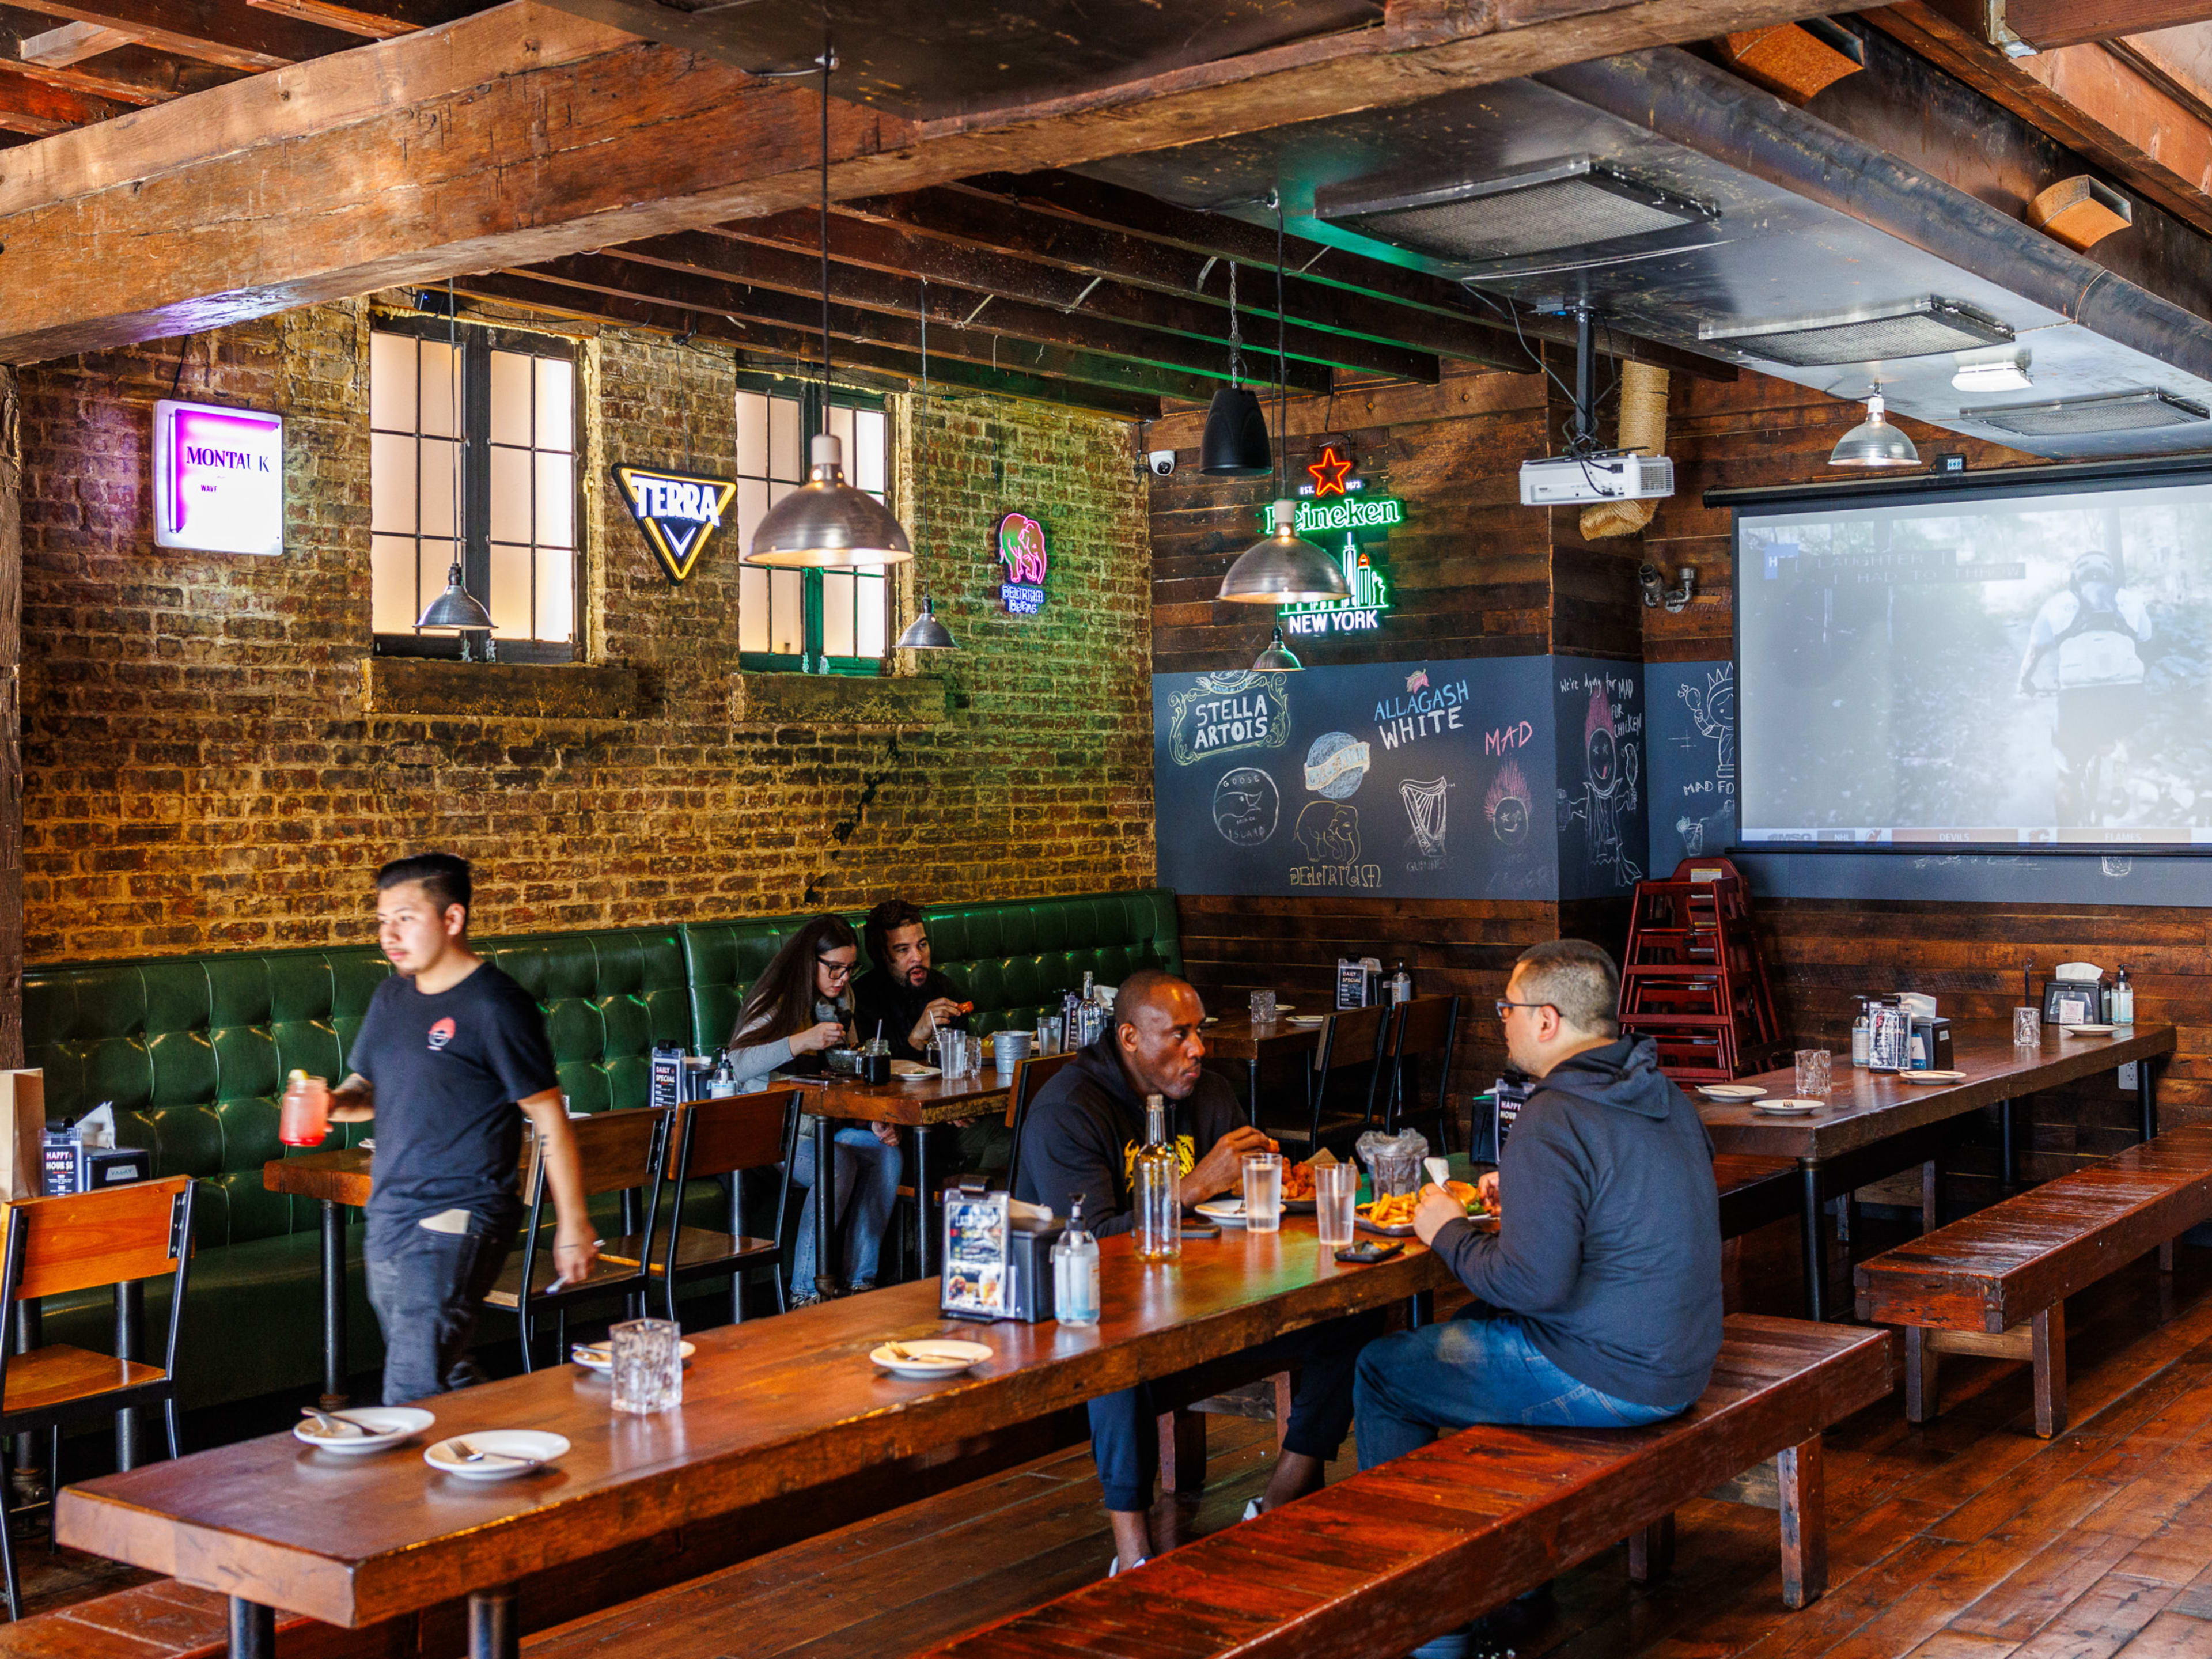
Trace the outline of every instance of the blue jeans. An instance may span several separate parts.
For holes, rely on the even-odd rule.
[[[881,1248],[896,1202],[902,1169],[899,1148],[884,1145],[866,1125],[838,1129],[832,1161],[836,1191],[832,1225],[842,1224],[841,1251],[847,1283],[874,1280],[878,1276]],[[792,1284],[799,1295],[810,1294],[816,1274],[814,1147],[810,1119],[803,1118],[792,1171],[793,1183],[809,1189],[799,1220],[792,1270]]]
[[[514,1239],[514,1231],[472,1215],[466,1232],[449,1234],[412,1224],[398,1232],[386,1249],[380,1242],[364,1257],[368,1293],[382,1330],[386,1346],[381,1401],[386,1405],[403,1404],[484,1380],[466,1354],[483,1299],[498,1279]]]
[[[1580,1382],[1543,1356],[1516,1316],[1486,1311],[1382,1338],[1366,1347],[1358,1359],[1355,1392],[1357,1454],[1363,1471],[1428,1444],[1438,1433],[1483,1424],[1597,1427],[1635,1427],[1677,1415],[1691,1403],[1660,1407],[1625,1401]]]

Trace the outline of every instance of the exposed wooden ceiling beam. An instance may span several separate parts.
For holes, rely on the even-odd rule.
[[[1135,191],[1063,171],[1019,175],[987,175],[964,181],[964,187],[1112,234],[1147,240],[1189,257],[1231,258],[1272,269],[1275,255],[1273,230],[1228,216],[1182,208]],[[1527,360],[1511,328],[1494,321],[1458,283],[1330,245],[1292,238],[1289,263],[1302,282],[1318,289],[1336,289],[1450,318],[1493,331],[1505,365],[1526,368]],[[1735,380],[1735,368],[1676,348],[1610,334],[1614,355],[1717,380]],[[1521,313],[1522,336],[1571,344],[1576,335],[1571,322]]]
[[[358,37],[221,0],[18,0],[24,8],[54,17],[112,29],[156,49],[242,70],[268,70],[358,46]]]
[[[818,328],[822,310],[818,298],[605,255],[580,255],[532,266],[510,274],[588,289],[599,293],[727,316],[738,322],[804,331]],[[1150,396],[1164,396],[1201,401],[1211,398],[1218,380],[1186,369],[994,334],[988,325],[970,328],[933,321],[925,340],[932,365],[943,359],[1010,368]],[[921,321],[916,316],[862,309],[839,302],[829,309],[832,337],[861,344],[890,346],[919,355],[925,342]],[[1301,391],[1325,390],[1326,371],[1317,371],[1323,386],[1302,385]]]
[[[471,0],[360,0],[360,3],[340,3],[338,0],[246,0],[248,5],[304,22],[372,40],[385,40],[448,22],[482,9]]]
[[[202,95],[200,131],[180,136],[178,153],[197,158],[148,177],[143,135],[131,167],[110,147],[80,145],[100,129],[46,140],[26,191],[12,156],[0,181],[0,361],[23,362],[234,322],[297,306],[803,206],[820,190],[814,94],[790,82],[762,83],[677,52],[643,47],[539,68],[543,13],[531,0],[514,1],[460,23],[340,53],[327,67],[344,98],[331,100],[319,64],[259,103],[252,80]],[[1428,98],[1577,61],[1806,15],[1814,0],[1578,0],[1568,15],[1549,4],[1455,9],[1445,38],[1397,50],[1387,28],[1326,37],[1047,103],[920,123],[848,107],[833,112],[829,189],[836,199],[902,192],[985,171],[1034,171]],[[507,33],[507,73],[454,86],[455,33],[481,26]],[[108,7],[152,8],[158,0],[103,0]],[[147,31],[111,10],[93,20]],[[264,22],[306,27],[238,7]]]
[[[1222,304],[1091,277],[999,252],[961,245],[910,232],[897,225],[835,213],[830,223],[832,259],[871,270],[975,289],[1060,312],[1073,307],[1086,316],[1121,322],[1202,343],[1217,354],[1226,352],[1228,313]],[[1435,356],[1291,323],[1286,332],[1285,349],[1293,358],[1435,384],[1439,368]],[[818,246],[819,220],[816,215],[798,211],[714,227],[717,235],[805,252]],[[1273,329],[1268,325],[1260,343],[1272,355]]]
[[[2004,0],[2002,9],[2005,23],[2021,39],[2043,50],[2154,31],[2212,19],[2212,6],[2204,0]]]
[[[1127,324],[1096,314],[1071,291],[1061,304],[1037,304],[1007,296],[987,284],[926,281],[835,259],[830,276],[833,299],[913,319],[926,301],[933,325],[977,323],[992,333],[1087,349],[1225,379],[1230,357],[1225,345]],[[743,240],[702,231],[616,247],[609,252],[677,269],[811,295],[819,292],[820,268],[816,251],[787,244]],[[1293,388],[1328,389],[1328,368],[1301,358],[1290,358],[1285,380]],[[1432,381],[1437,368],[1434,358],[1401,350],[1395,372]],[[1273,356],[1248,352],[1248,378],[1275,383]]]
[[[12,65],[0,64],[0,129],[33,136],[46,136],[129,112],[131,107],[16,73]]]
[[[66,23],[25,38],[17,43],[15,55],[21,62],[43,67],[64,68],[94,56],[135,43],[136,37],[112,29],[84,23]]]
[[[112,49],[65,67],[18,62],[9,64],[20,72],[52,84],[140,106],[167,101],[187,93],[228,83],[246,73],[132,45]],[[52,29],[52,18],[0,4],[0,64],[18,58],[20,42]]]
[[[819,373],[819,337],[805,331],[758,323],[739,326],[724,316],[562,285],[514,273],[493,273],[455,278],[456,290],[553,313],[587,318],[679,337],[688,335],[725,341],[758,355],[758,367]],[[1154,419],[1160,414],[1160,399],[1079,383],[938,357],[933,349],[928,368],[931,382],[1104,413],[1127,419]],[[848,342],[835,349],[833,368],[850,368],[909,380],[920,380],[919,356],[897,349]]]

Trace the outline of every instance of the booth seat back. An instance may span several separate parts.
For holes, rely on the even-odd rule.
[[[1167,889],[924,908],[934,963],[977,1006],[970,1028],[981,1032],[1033,1024],[1039,1013],[1057,1012],[1065,991],[1079,988],[1085,970],[1101,985],[1117,985],[1130,970],[1148,965],[1182,972],[1175,895]],[[681,930],[689,965],[694,1047],[709,1052],[728,1042],[743,996],[783,944],[810,919],[805,915],[685,924]],[[866,912],[851,912],[846,915],[858,933]]]
[[[194,1229],[203,1248],[314,1228],[317,1206],[265,1190],[261,1166],[287,1152],[277,1138],[277,1109],[286,1073],[296,1068],[337,1081],[349,1069],[348,1056],[369,1001],[390,966],[373,945],[333,949],[217,954],[32,968],[25,975],[26,1064],[44,1069],[48,1118],[75,1118],[105,1100],[115,1103],[118,1144],[150,1149],[156,1176],[185,1173],[202,1178]],[[561,1085],[575,1110],[644,1104],[652,1045],[689,1038],[683,946],[672,927],[528,936],[477,942],[479,951],[527,988],[544,1007]],[[374,1132],[372,1123],[337,1126],[346,1145]]]

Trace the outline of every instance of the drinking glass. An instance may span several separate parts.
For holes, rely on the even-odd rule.
[[[2039,1008],[2023,1006],[2015,1008],[2014,1012],[2013,1034],[2015,1044],[2021,1047],[2039,1046],[2042,1039],[2042,1021]]]
[[[963,1076],[975,1077],[980,1073],[983,1058],[984,1039],[981,1035],[967,1034],[963,1041]]]
[[[1801,1097],[1823,1097],[1830,1094],[1832,1083],[1832,1054],[1820,1048],[1795,1051],[1795,1094]]]
[[[1029,1056],[1031,1034],[1025,1030],[1003,1030],[996,1034],[994,1042],[994,1052],[996,1073],[1000,1079],[1011,1079],[1020,1061]]]
[[[1354,1243],[1356,1197],[1358,1187],[1358,1164],[1348,1163],[1322,1164],[1314,1167],[1318,1241],[1324,1246],[1344,1246]]]
[[[611,1328],[612,1407],[616,1412],[646,1414],[661,1412],[682,1403],[681,1331],[676,1322],[645,1319],[616,1324]]]
[[[1273,1024],[1276,1018],[1276,997],[1272,990],[1253,991],[1249,996],[1249,1014],[1251,1022],[1255,1025]]]
[[[1282,1160],[1279,1153],[1253,1153],[1243,1156],[1243,1176],[1245,1226],[1248,1232],[1273,1233],[1280,1230]]]

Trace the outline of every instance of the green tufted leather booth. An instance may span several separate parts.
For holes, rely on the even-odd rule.
[[[185,1172],[202,1178],[181,1363],[187,1408],[307,1385],[319,1376],[319,1206],[266,1191],[261,1166],[287,1151],[276,1139],[276,1106],[286,1073],[295,1068],[337,1079],[372,994],[390,968],[373,945],[336,949],[214,954],[32,968],[25,978],[26,1064],[45,1070],[48,1116],[74,1118],[105,1099],[115,1102],[119,1143],[150,1148],[157,1176]],[[653,1046],[671,1042],[705,1050],[726,1040],[742,994],[805,916],[483,939],[477,950],[532,992],[544,1008],[562,1086],[576,1110],[643,1105]],[[1173,893],[1152,891],[927,909],[936,961],[977,1002],[979,1030],[1029,1022],[1090,970],[1109,985],[1139,964],[1181,969]],[[45,1339],[111,1350],[111,1300],[99,1292],[47,1302]],[[361,1228],[350,1229],[349,1359],[358,1370],[378,1364],[381,1350],[358,1267]],[[167,1286],[148,1285],[147,1329],[162,1328]],[[341,1125],[345,1145],[374,1133],[374,1125]]]

